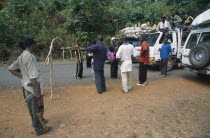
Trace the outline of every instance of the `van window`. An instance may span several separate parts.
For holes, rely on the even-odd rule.
[[[202,44],[208,44],[209,46],[210,42],[210,32],[206,32],[208,33],[202,33],[199,43]]]
[[[181,45],[183,46],[185,43],[189,34],[189,32],[183,32],[182,37]]]
[[[163,34],[159,42],[159,44],[163,44],[164,38],[167,37],[168,39],[169,41],[170,39],[171,43],[173,43],[172,34]]]
[[[191,35],[186,46],[187,49],[191,49],[195,44],[197,44],[198,39],[200,34],[198,33],[194,34],[191,34]]]
[[[149,45],[150,46],[154,46],[160,34],[161,33],[156,33],[154,34],[149,34],[147,38],[147,42]]]

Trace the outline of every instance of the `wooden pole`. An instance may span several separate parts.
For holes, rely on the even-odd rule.
[[[50,85],[51,97],[51,101],[53,98],[53,85],[52,81],[53,69],[52,59],[52,55],[51,54],[50,63]]]
[[[63,61],[65,57],[65,50],[63,48]]]
[[[72,59],[72,51],[70,49],[71,61]]]
[[[53,61],[52,55],[53,45],[54,41],[58,39],[59,40],[62,42],[63,41],[59,38],[57,37],[53,39],[51,43],[49,52],[44,63],[44,65],[49,65],[50,63],[50,84],[51,98],[52,101],[53,97],[53,83],[52,79],[53,71],[53,65],[52,61]]]

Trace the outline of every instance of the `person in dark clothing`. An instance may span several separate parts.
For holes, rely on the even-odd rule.
[[[76,58],[75,56],[76,66],[76,79],[79,78],[80,80],[83,76],[83,55],[81,51],[79,51],[81,48],[81,40],[77,40],[77,45],[75,47],[76,50],[75,53]]]
[[[116,58],[117,48],[115,44],[116,40],[116,39],[114,36],[111,40],[111,44],[112,43],[109,48],[109,51],[114,53],[115,58],[111,63],[110,72],[111,78],[117,78],[118,74],[118,62]]]
[[[140,36],[141,47],[139,61],[139,83],[136,84],[140,86],[144,86],[146,85],[147,75],[147,66],[149,63],[149,46],[147,42],[146,41],[146,36],[147,38],[146,34],[144,34]]]
[[[174,30],[176,26],[175,27],[174,18],[172,17],[169,18],[169,23],[172,29],[173,30]]]
[[[94,45],[96,45],[96,40],[93,39],[89,42],[91,42],[91,46]],[[95,79],[94,68],[92,68],[92,74],[94,83],[95,81]],[[92,57],[91,62],[92,67],[94,65],[94,61]],[[94,54],[92,53],[91,51],[92,55]]]
[[[105,77],[104,74],[104,65],[107,55],[107,49],[103,43],[102,44],[103,39],[102,35],[97,36],[98,44],[91,46],[87,48],[81,49],[78,51],[88,51],[93,53],[93,59],[94,63],[93,66],[95,77],[95,83],[97,91],[97,93],[101,94],[106,91]]]
[[[168,44],[168,40],[166,37],[164,40],[164,44],[162,46],[160,50],[161,64],[161,73],[162,77],[165,77],[167,74],[167,67],[168,61],[170,57],[170,52],[172,52],[171,46],[169,42]]]
[[[186,20],[184,22],[184,26],[188,27],[189,26],[190,26],[194,19],[193,17],[188,15],[187,13],[185,16]]]
[[[92,53],[88,51],[86,53],[86,64],[87,68],[92,68],[92,63],[91,65],[92,57]],[[91,40],[89,40],[86,47],[91,46]]]
[[[99,43],[95,45],[87,48],[88,51],[93,52],[93,57],[94,63],[93,65],[95,77],[95,82],[97,90],[97,93],[101,94],[106,91],[106,87],[104,73],[104,64],[106,59],[107,49],[103,43],[102,44],[103,38],[100,34],[97,38],[98,42]]]
[[[43,97],[44,93],[42,91],[42,84],[40,74],[38,69],[37,60],[35,56],[33,55],[36,50],[36,48],[35,41],[31,38],[26,38],[18,45],[24,50],[23,52],[17,59],[8,69],[12,74],[22,79],[23,92],[24,98],[25,99],[32,95],[31,99],[28,99],[27,101],[29,113],[31,117],[32,121],[32,124],[35,130],[37,136],[47,133],[51,130],[51,127],[48,127],[45,125],[48,121],[43,117],[44,111],[44,104]]]

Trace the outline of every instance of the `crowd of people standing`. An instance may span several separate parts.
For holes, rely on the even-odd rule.
[[[137,56],[133,45],[128,43],[126,37],[122,36],[120,39],[120,43],[116,46],[116,39],[114,36],[111,40],[111,44],[108,50],[103,43],[103,36],[99,35],[97,38],[97,45],[95,40],[90,40],[85,48],[82,47],[82,40],[77,40],[76,46],[71,50],[75,52],[76,70],[76,79],[82,79],[83,75],[83,61],[84,63],[83,55],[86,55],[86,61],[87,68],[92,68],[93,74],[93,79],[95,82],[96,87],[96,91],[99,95],[107,91],[104,73],[104,65],[108,55],[111,63],[110,70],[110,76],[114,79],[118,78],[118,65],[120,65],[121,76],[122,80],[122,88],[121,92],[128,93],[132,88],[131,84],[132,80],[132,58]],[[36,45],[35,41],[31,38],[26,38],[18,44],[23,50],[22,54],[16,60],[8,69],[13,75],[22,79],[23,93],[25,100],[29,97],[31,98],[27,103],[33,126],[35,130],[37,136],[47,133],[52,129],[44,125],[48,122],[44,117],[44,103],[43,98],[44,94],[42,91],[42,82],[40,79],[40,73],[38,69],[36,56],[35,58],[34,53],[36,50]],[[141,49],[139,55],[139,82],[136,84],[139,86],[146,86],[147,82],[147,68],[149,64],[149,46],[147,42],[147,34],[142,34],[139,40],[141,43]],[[165,33],[172,30],[177,27],[184,29],[192,23],[193,17],[186,15],[186,19],[184,22],[174,11],[168,23],[165,17],[161,17],[161,20],[157,27],[153,27],[158,31],[161,31]],[[167,63],[171,56],[170,54],[172,50],[171,49],[170,43],[167,38],[164,39],[164,43],[160,49],[161,65],[161,74],[163,77],[167,75]]]

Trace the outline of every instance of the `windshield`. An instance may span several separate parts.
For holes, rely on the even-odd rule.
[[[129,40],[127,41],[135,47],[136,46],[140,46],[140,44],[138,40]]]
[[[198,39],[200,34],[198,33],[194,33],[196,34],[191,34],[191,35],[187,43],[186,48],[186,49],[190,49],[196,44],[197,44]]]
[[[138,40],[139,39],[129,39],[128,37],[127,42],[131,44],[135,47],[136,46],[140,46],[140,44]],[[120,41],[118,39],[115,43],[115,45],[119,45],[120,43]]]
[[[160,34],[158,33],[154,33],[156,34],[149,34],[147,40],[148,45],[149,43],[149,46],[154,46]]]

